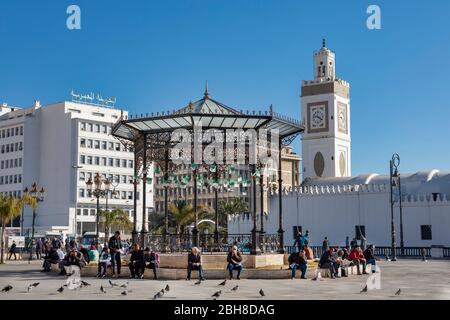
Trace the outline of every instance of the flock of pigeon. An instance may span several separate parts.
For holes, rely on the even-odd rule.
[[[121,293],[121,295],[127,295],[133,291],[128,289],[129,283],[128,281],[121,285],[109,280],[109,284],[111,288],[115,288],[124,289]],[[166,287],[157,292],[154,296],[153,299],[154,301],[163,297],[165,293],[170,291],[170,286],[166,284]],[[36,282],[31,284],[26,288],[28,293],[29,293],[40,284],[40,282]],[[79,285],[77,289],[81,289],[83,287],[87,287],[91,285],[88,282],[81,280]],[[222,295],[222,290],[218,290],[210,297],[215,300]],[[3,293],[7,293],[9,292],[14,288],[10,285],[6,285],[1,291]],[[58,293],[62,294],[67,286],[66,284],[57,289]],[[102,284],[100,287],[100,292],[104,294],[108,292]],[[237,285],[231,288],[231,292],[235,292],[239,289],[239,285]],[[368,289],[367,284],[359,293],[367,293]],[[261,297],[265,297],[265,292],[260,288],[259,293]],[[217,285],[224,287],[228,281],[224,279],[224,281]],[[401,289],[395,292],[395,296],[399,296],[401,293]],[[193,284],[200,285],[202,281],[198,279],[198,281]]]

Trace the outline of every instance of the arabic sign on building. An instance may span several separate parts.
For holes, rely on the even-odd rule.
[[[99,94],[95,94],[92,92],[88,94],[85,94],[77,93],[72,89],[71,93],[70,94],[72,98],[72,101],[76,102],[80,102],[94,105],[108,107],[114,107],[116,103],[116,97],[103,97]]]

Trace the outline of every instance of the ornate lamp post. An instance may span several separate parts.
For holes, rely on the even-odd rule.
[[[396,234],[395,230],[394,211],[394,203],[395,203],[393,191],[393,187],[397,185],[400,181],[400,177],[398,171],[398,167],[400,163],[400,158],[398,154],[394,154],[390,162],[390,194],[391,216],[391,248],[392,254],[391,261],[397,261],[396,254]],[[401,205],[401,193],[400,195],[400,207]],[[402,230],[402,225],[401,228]]]
[[[34,240],[35,229],[36,209],[38,203],[44,201],[45,193],[45,191],[43,187],[38,187],[35,181],[31,186],[30,190],[26,187],[23,192],[24,194],[29,196],[36,201],[36,206],[32,207],[33,211],[32,222],[32,227],[31,246],[29,259],[30,261],[32,260],[33,250],[33,246],[32,244]]]
[[[107,195],[110,189],[110,185],[109,183],[105,183],[105,181],[102,181],[101,175],[97,172],[94,178],[94,182],[90,177],[86,183],[87,187],[87,190],[90,197],[94,196],[97,200],[96,224],[96,243],[98,246],[99,240],[99,221],[100,203],[99,201],[100,197],[105,196]]]

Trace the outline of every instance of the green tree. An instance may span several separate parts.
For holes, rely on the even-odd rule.
[[[248,202],[244,200],[246,199],[240,198],[233,198],[229,200],[221,199],[220,198],[218,209],[221,216],[235,215],[239,215],[243,213],[248,212]]]
[[[0,246],[1,250],[0,255],[0,263],[3,264],[4,262],[4,234],[5,226],[12,220],[21,214],[21,211],[23,206],[23,202],[20,198],[16,198],[9,196],[5,196],[0,194],[0,217],[1,231]]]
[[[132,222],[129,219],[127,212],[121,209],[117,208],[111,211],[101,210],[100,215],[101,222],[105,230],[105,239],[108,239],[111,232],[111,227],[114,226],[127,230],[131,230],[133,226]]]

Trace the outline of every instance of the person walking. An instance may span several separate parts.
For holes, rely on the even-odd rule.
[[[111,258],[111,262],[113,273],[112,277],[120,277],[121,269],[121,248],[122,250],[121,244],[120,231],[115,231],[114,235],[110,238],[108,243],[108,247],[110,251]]]
[[[302,232],[300,231],[299,230],[293,245],[294,247],[297,246],[297,251],[300,252],[302,248]]]
[[[40,238],[38,238],[36,242],[35,249],[37,260],[40,260],[42,257],[43,244]]]
[[[10,248],[9,252],[9,256],[8,260],[11,260],[12,255],[14,255],[15,260],[17,260],[16,251],[16,244],[14,240]]]

